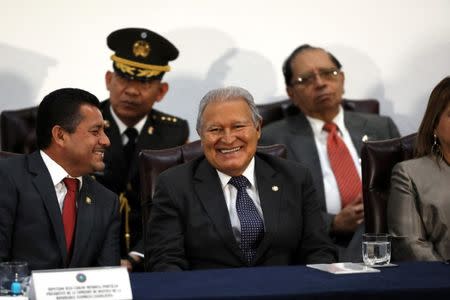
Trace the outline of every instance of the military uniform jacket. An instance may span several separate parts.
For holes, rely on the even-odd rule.
[[[161,112],[153,109],[149,114],[146,122],[137,139],[135,153],[131,162],[128,173],[126,170],[127,163],[126,163],[123,150],[122,139],[117,125],[114,120],[110,110],[110,102],[107,100],[101,103],[101,111],[106,122],[105,131],[111,142],[111,146],[107,148],[104,156],[105,168],[104,173],[96,175],[97,180],[119,195],[123,192],[127,199],[131,209],[129,217],[129,221],[131,237],[130,244],[131,250],[143,253],[141,207],[139,199],[139,195],[140,187],[137,160],[139,152],[144,149],[159,149],[168,148],[181,145],[187,142],[189,133],[189,129],[187,121]],[[122,224],[121,241],[121,251],[122,257],[126,255],[124,237],[124,224]]]

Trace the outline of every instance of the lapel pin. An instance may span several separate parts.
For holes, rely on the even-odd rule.
[[[275,185],[273,186],[272,187],[272,191],[277,192],[279,189],[279,187]]]
[[[129,191],[133,191],[133,188],[131,183],[129,181],[126,186],[126,189]]]
[[[153,126],[149,126],[151,127],[148,127],[148,134],[151,135],[152,135],[154,131],[154,127]]]
[[[91,204],[92,202],[91,198],[87,196],[85,200],[86,202],[86,204]]]
[[[365,135],[362,137],[362,141],[365,142],[367,142],[369,138],[367,137],[369,136]]]

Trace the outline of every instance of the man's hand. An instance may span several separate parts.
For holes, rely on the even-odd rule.
[[[132,272],[133,271],[133,267],[141,263],[142,259],[142,258],[138,256],[133,254],[129,254],[128,257],[128,259],[121,259],[121,266],[127,268],[128,272]]]
[[[128,272],[132,272],[132,266],[130,262],[126,259],[121,259],[121,265],[122,267],[126,267],[127,268]]]
[[[340,211],[340,213],[336,215],[333,221],[332,228],[332,232],[337,234],[348,233],[353,233],[357,228],[364,220],[364,210],[362,198],[362,194],[360,194],[355,200],[350,203]]]

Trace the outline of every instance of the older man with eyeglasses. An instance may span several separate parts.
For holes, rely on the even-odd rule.
[[[330,235],[338,246],[340,261],[361,261],[361,234],[363,230],[364,214],[361,185],[361,169],[359,157],[363,139],[377,140],[399,137],[399,130],[389,117],[344,111],[341,104],[344,91],[345,76],[340,62],[330,53],[323,49],[305,44],[294,50],[284,62],[283,67],[287,93],[292,101],[299,109],[299,113],[264,127],[261,140],[262,144],[282,143],[288,146],[288,159],[302,163],[310,169],[317,189],[322,209]]]

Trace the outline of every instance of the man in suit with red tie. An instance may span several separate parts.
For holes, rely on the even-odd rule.
[[[31,269],[43,269],[106,266],[120,265],[119,244],[120,219],[118,209],[119,203],[116,195],[91,178],[88,174],[102,170],[104,166],[103,158],[105,149],[109,146],[110,142],[104,131],[104,124],[98,99],[93,95],[83,90],[68,88],[64,88],[48,94],[39,105],[36,131],[39,150],[30,154],[14,156],[0,161],[0,236],[0,261],[22,260],[28,262]]]
[[[361,185],[360,150],[364,139],[385,139],[399,137],[398,129],[390,118],[371,114],[344,111],[341,105],[344,91],[344,76],[341,63],[330,53],[323,49],[307,45],[302,45],[293,51],[283,64],[283,70],[287,93],[300,112],[283,120],[272,123],[264,128],[260,144],[282,143],[288,147],[287,158],[303,164],[311,171],[321,204],[323,215],[326,221],[329,233],[338,247],[340,261],[361,261],[361,234],[363,230],[364,215]]]
[[[256,152],[258,140],[261,132],[261,117],[258,113],[252,97],[244,88],[229,87],[210,91],[201,101],[197,121],[197,130],[201,138],[204,155],[188,163],[170,169],[160,175],[157,182],[148,224],[146,247],[149,254],[147,267],[152,271],[172,271],[255,266],[285,265],[334,262],[336,258],[335,249],[326,233],[324,223],[321,217],[315,190],[310,173],[306,168],[281,158]]]

